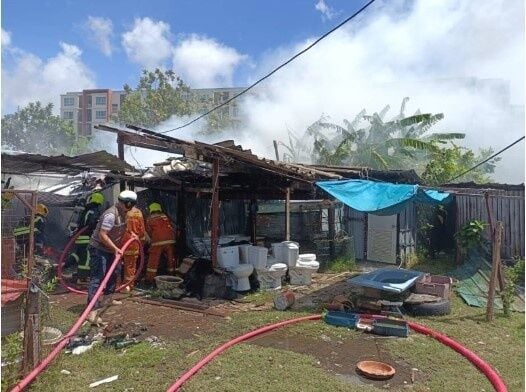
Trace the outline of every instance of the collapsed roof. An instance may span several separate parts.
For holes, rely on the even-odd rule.
[[[219,165],[219,181],[222,199],[283,199],[283,192],[290,187],[292,199],[312,199],[317,197],[319,190],[314,186],[317,180],[332,180],[351,178],[358,179],[362,178],[399,183],[420,184],[419,176],[413,170],[401,171],[382,171],[359,167],[351,167],[286,163],[258,157],[230,140],[212,144],[195,141],[187,141],[151,131],[147,129],[129,125],[125,129],[103,124],[95,127],[101,130],[117,133],[117,143],[181,155],[182,157],[174,158],[158,163],[144,175],[136,176],[112,174],[115,179],[125,180],[140,186],[164,190],[184,190],[188,192],[211,193],[212,164],[215,160]]]
[[[70,175],[75,175],[85,171],[98,172],[106,172],[117,171],[133,173],[138,172],[135,168],[124,161],[105,151],[94,152],[71,157],[63,155],[57,156],[48,156],[37,154],[21,153],[23,154],[14,154],[2,153],[1,157],[2,173],[15,174],[29,174],[50,173]]]

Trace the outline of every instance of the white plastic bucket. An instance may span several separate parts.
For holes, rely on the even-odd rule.
[[[222,247],[217,249],[218,255],[218,265],[226,269],[239,265],[239,251],[238,246],[233,246],[229,247]]]
[[[250,263],[257,269],[263,269],[266,267],[267,261],[268,249],[265,247],[253,246],[249,248],[249,263]]]

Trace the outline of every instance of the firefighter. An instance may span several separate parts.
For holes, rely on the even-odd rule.
[[[89,269],[90,255],[88,249],[89,241],[99,219],[101,212],[101,208],[104,202],[104,197],[101,193],[97,192],[90,195],[87,201],[87,203],[78,220],[77,225],[79,229],[84,227],[88,228],[75,241],[75,248],[74,252],[70,254],[68,263],[65,265],[76,264],[77,266],[77,284],[86,283],[89,276]]]
[[[87,302],[90,303],[98,289],[108,270],[117,255],[123,255],[119,245],[122,237],[126,229],[126,214],[137,203],[137,196],[135,192],[129,191],[124,191],[119,194],[117,203],[102,213],[98,223],[90,238],[88,250],[90,253],[90,280],[88,288],[88,297]],[[103,292],[108,297],[115,292],[117,277],[120,276],[120,262],[112,274]],[[101,304],[98,300],[93,310],[89,313],[88,320],[93,324],[99,325],[103,322],[97,314]],[[120,301],[113,300],[111,304],[120,305]]]
[[[34,238],[35,248],[38,254],[43,250],[45,235],[46,218],[49,212],[48,208],[44,204],[40,203],[36,205],[35,217],[33,222],[34,224]],[[16,240],[17,245],[23,252],[25,255],[25,249],[29,249],[29,240],[30,226],[26,218],[23,223],[13,230],[13,234]]]
[[[151,242],[149,249],[149,255],[145,280],[148,285],[154,281],[162,254],[165,254],[167,259],[167,270],[170,275],[174,274],[176,266],[175,253],[175,243],[176,235],[171,222],[167,215],[163,213],[160,203],[155,202],[149,205],[149,211],[150,215],[146,222],[146,230]]]
[[[135,205],[126,213],[126,230],[121,240],[120,246],[122,247],[126,242],[134,236],[138,237],[141,242],[141,244],[134,242],[124,251],[123,261],[124,273],[124,281],[129,284],[124,288],[128,292],[132,291],[134,284],[133,279],[136,273],[137,260],[139,255],[140,248],[146,239],[146,233],[144,219],[142,212]]]

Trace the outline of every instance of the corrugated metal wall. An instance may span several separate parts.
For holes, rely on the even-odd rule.
[[[507,258],[512,258],[518,256],[524,259],[525,253],[525,230],[524,226],[525,214],[525,209],[524,190],[493,190],[490,192],[489,203],[493,221],[502,221],[504,228],[502,243],[502,257]],[[485,199],[481,190],[473,189],[458,189],[459,194],[456,195],[456,210],[457,214],[456,227],[457,230],[467,222],[474,220],[480,220],[488,223],[488,217]],[[490,238],[489,227],[485,231],[486,238]]]
[[[365,259],[365,228],[366,214],[357,211],[345,206],[344,209],[344,213],[346,225],[346,230],[349,235],[353,237],[354,241],[354,246],[356,259],[363,260]]]

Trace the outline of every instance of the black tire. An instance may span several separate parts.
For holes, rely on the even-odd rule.
[[[416,304],[404,304],[405,309],[411,314],[415,316],[438,316],[447,315],[451,313],[451,303],[449,299],[445,299],[437,302],[432,302]]]

